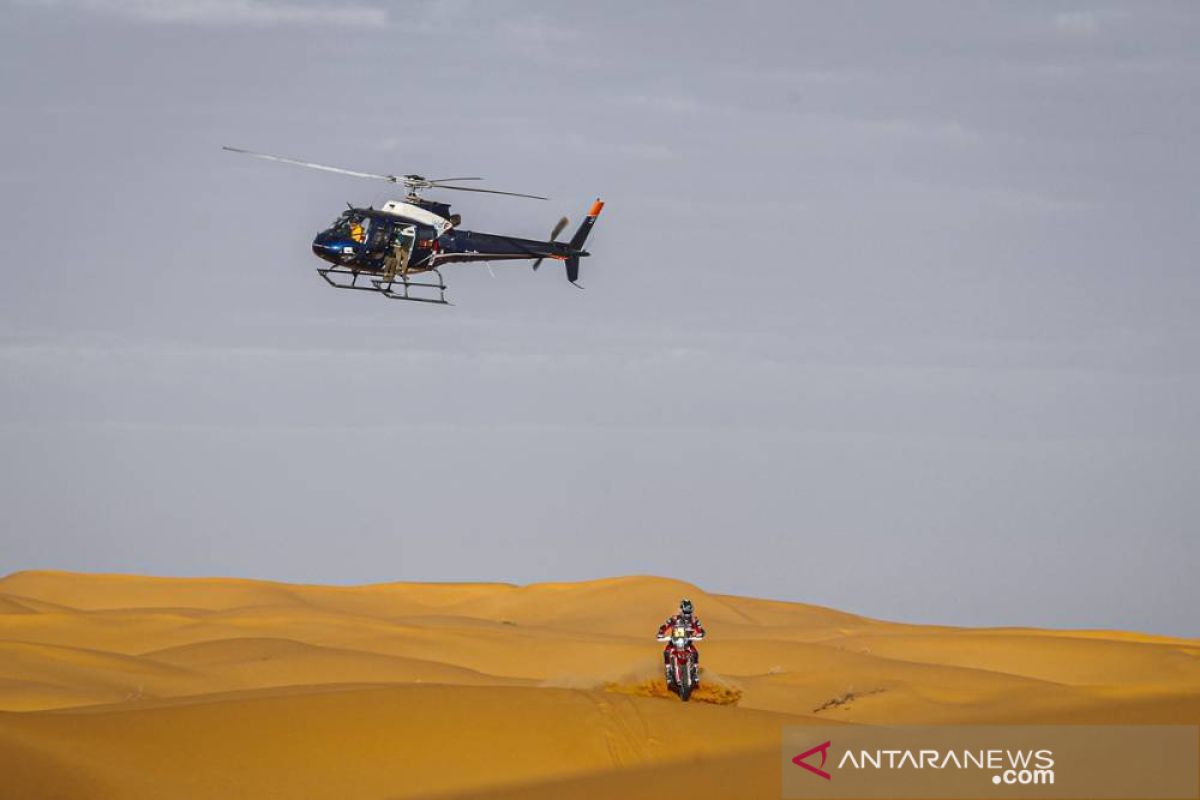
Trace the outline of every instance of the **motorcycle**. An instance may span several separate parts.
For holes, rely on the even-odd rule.
[[[698,683],[698,672],[689,643],[700,640],[704,637],[692,636],[687,628],[678,625],[671,630],[670,635],[657,637],[658,642],[670,642],[666,675],[668,690],[677,694],[683,702],[687,702]]]

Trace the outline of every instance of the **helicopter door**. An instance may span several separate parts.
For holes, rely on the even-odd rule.
[[[365,239],[367,246],[366,248],[368,252],[377,253],[384,251],[388,246],[391,226],[381,219],[367,218],[363,221],[367,229],[367,233]]]
[[[388,251],[385,257],[385,277],[391,280],[398,272],[401,276],[407,273],[412,255],[415,247],[417,232],[416,225],[396,223],[393,228],[393,233]]]

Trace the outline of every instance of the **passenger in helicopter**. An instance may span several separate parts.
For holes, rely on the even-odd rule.
[[[393,235],[393,241],[384,262],[384,279],[389,280],[394,278],[398,271],[402,277],[407,274],[411,257],[416,234],[415,229],[411,226],[397,227]]]

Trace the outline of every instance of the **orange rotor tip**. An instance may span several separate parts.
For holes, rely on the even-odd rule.
[[[593,203],[588,213],[588,216],[595,217],[599,215],[604,206],[604,202],[598,199]]]

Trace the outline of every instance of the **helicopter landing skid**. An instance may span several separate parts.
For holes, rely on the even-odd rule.
[[[453,305],[445,299],[446,286],[439,270],[433,269],[428,271],[437,277],[437,283],[408,280],[405,276],[382,277],[380,273],[358,271],[343,267],[329,267],[316,270],[329,285],[335,288],[375,292],[389,299],[447,305]]]

